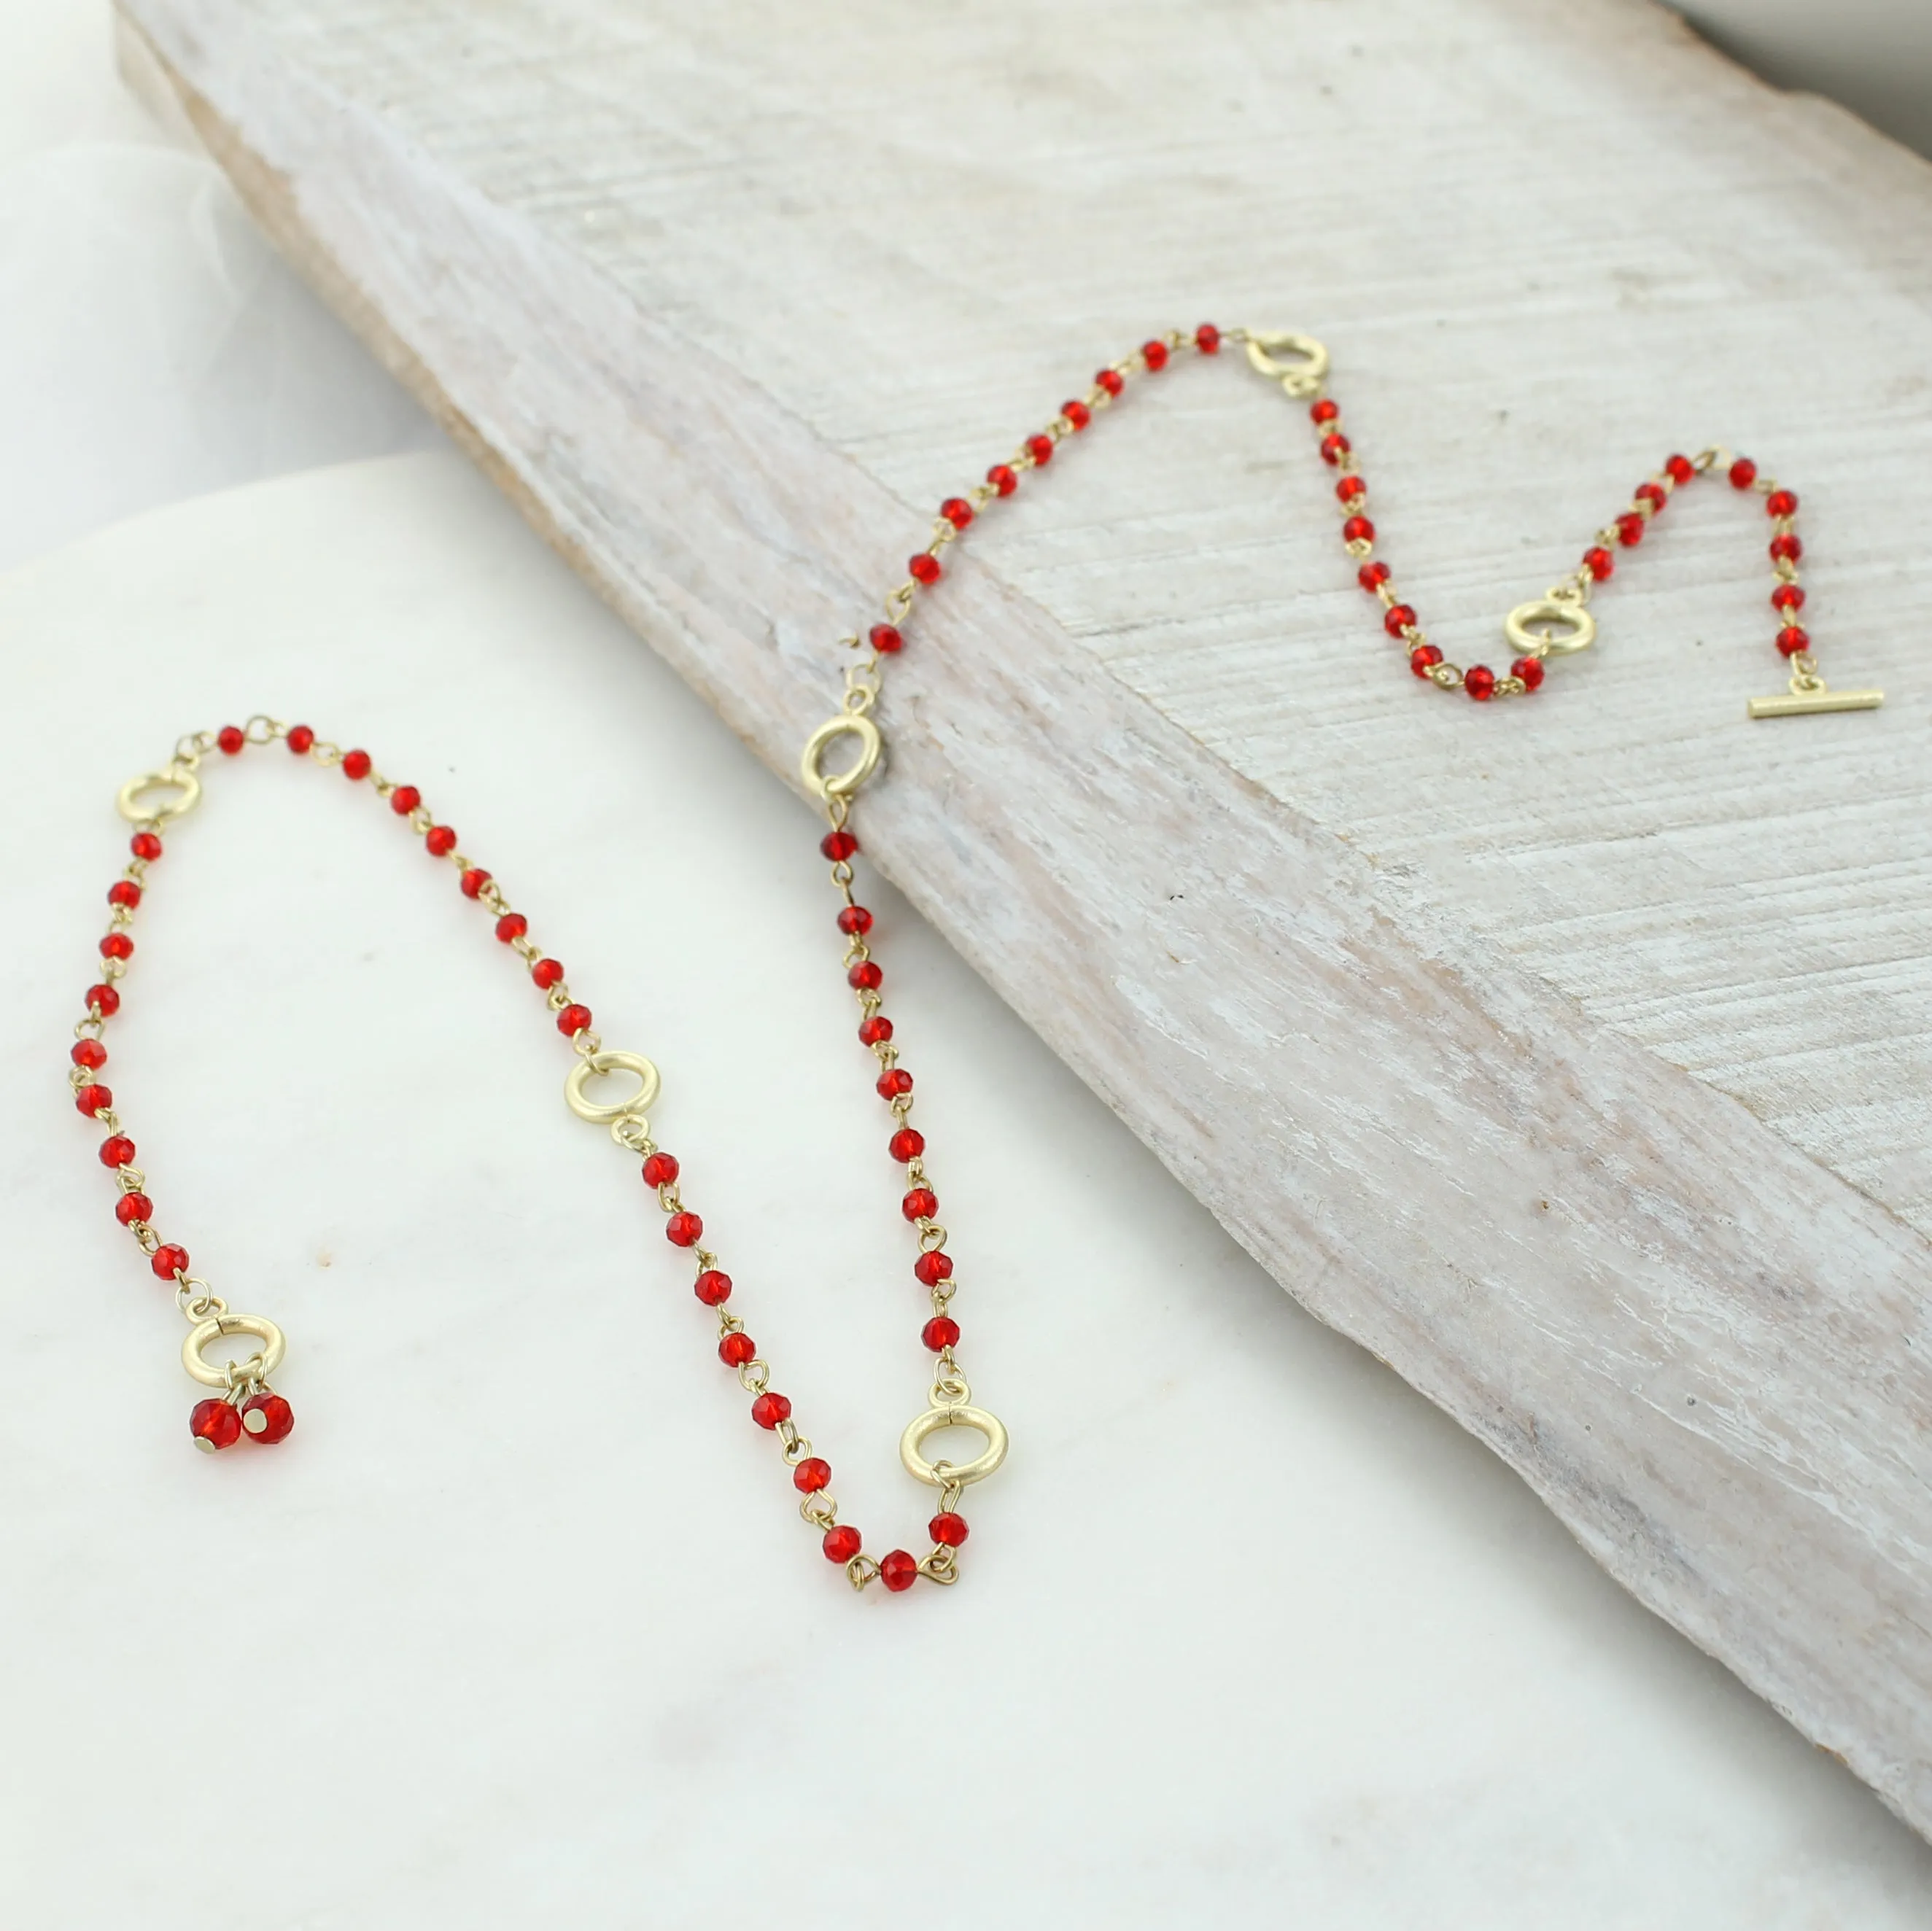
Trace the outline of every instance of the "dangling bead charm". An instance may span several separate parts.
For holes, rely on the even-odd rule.
[[[199,1448],[211,1453],[235,1444],[242,1433],[242,1422],[235,1408],[224,1398],[208,1398],[195,1405],[190,1417],[190,1433]]]
[[[266,1389],[243,1402],[239,1412],[241,1428],[252,1440],[265,1445],[272,1445],[284,1441],[293,1429],[292,1411],[286,1399]]]

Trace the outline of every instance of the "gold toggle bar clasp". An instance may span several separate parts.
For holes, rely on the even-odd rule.
[[[1759,719],[1880,709],[1884,701],[1884,692],[1876,689],[1832,691],[1817,674],[1799,670],[1791,676],[1788,694],[1748,700],[1748,714],[1751,719]]]

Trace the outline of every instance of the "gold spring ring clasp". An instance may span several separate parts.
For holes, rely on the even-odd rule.
[[[806,787],[822,801],[851,797],[876,769],[884,751],[883,738],[877,724],[864,713],[847,711],[828,719],[811,734],[802,751],[800,769]],[[822,768],[826,751],[838,739],[848,736],[857,740],[860,754],[845,769],[826,774]]]
[[[622,1051],[602,1051],[580,1059],[566,1077],[566,1099],[572,1111],[579,1117],[593,1124],[607,1125],[628,1119],[643,1119],[661,1090],[661,1078],[655,1063],[643,1056]],[[628,1072],[640,1082],[637,1090],[619,1102],[601,1103],[590,1099],[584,1090],[589,1079],[616,1072]]]
[[[902,1437],[899,1454],[904,1467],[920,1481],[933,1487],[965,1486],[983,1480],[999,1468],[1007,1453],[1008,1437],[1004,1425],[988,1411],[962,1404],[929,1408],[908,1424]],[[963,1463],[937,1465],[928,1461],[922,1452],[924,1442],[932,1434],[955,1425],[978,1431],[986,1438],[987,1447],[980,1454]]]
[[[1312,337],[1288,331],[1250,331],[1246,339],[1246,352],[1252,367],[1266,378],[1279,382],[1288,396],[1299,399],[1317,395],[1329,372],[1330,358],[1325,345]],[[1292,360],[1277,359],[1284,351]]]
[[[176,760],[163,770],[142,774],[129,780],[117,794],[116,807],[122,817],[133,823],[162,825],[192,811],[201,799],[201,787],[196,773],[185,764]],[[149,804],[141,802],[148,793],[169,790],[178,794],[174,799]]]
[[[187,1372],[200,1384],[214,1388],[232,1388],[240,1381],[266,1383],[279,1367],[286,1354],[285,1337],[278,1325],[265,1318],[224,1312],[200,1321],[190,1330],[182,1344],[182,1361]],[[204,1358],[203,1350],[217,1339],[237,1333],[249,1335],[262,1343],[256,1354],[246,1361],[215,1366]]]
[[[1510,610],[1503,623],[1506,638],[1520,652],[1540,659],[1546,655],[1565,655],[1588,648],[1594,640],[1598,628],[1594,618],[1578,598],[1552,595],[1528,601]],[[1539,627],[1554,625],[1563,627],[1556,630]]]

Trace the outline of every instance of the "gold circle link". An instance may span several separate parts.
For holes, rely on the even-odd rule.
[[[640,1055],[618,1051],[599,1051],[585,1057],[572,1068],[566,1079],[566,1098],[573,1113],[588,1123],[607,1125],[628,1118],[641,1118],[656,1099],[661,1087],[660,1074],[653,1063]],[[634,1073],[641,1082],[638,1091],[621,1103],[599,1105],[586,1098],[584,1089],[589,1078],[619,1070]]]
[[[857,790],[878,766],[883,750],[883,739],[877,724],[863,712],[844,712],[824,722],[808,739],[801,756],[800,773],[806,787],[822,799],[849,796]],[[860,755],[847,769],[826,775],[820,767],[826,748],[837,739],[849,736],[859,740]]]
[[[1538,656],[1569,655],[1589,647],[1595,638],[1598,626],[1594,616],[1576,601],[1551,596],[1530,601],[1514,608],[1504,619],[1504,628],[1508,640],[1520,652]],[[1558,631],[1532,628],[1540,624],[1562,626]]]
[[[964,1486],[985,1480],[1000,1467],[1007,1453],[1008,1437],[1004,1425],[987,1411],[964,1405],[930,1408],[915,1418],[905,1429],[900,1443],[900,1459],[908,1472],[926,1485],[942,1489],[950,1485]],[[967,1462],[940,1467],[926,1460],[921,1451],[922,1444],[933,1432],[953,1426],[965,1426],[985,1435],[988,1446],[980,1455]]]
[[[1297,397],[1314,394],[1328,376],[1330,358],[1324,345],[1312,337],[1285,331],[1251,331],[1246,338],[1246,352],[1251,365],[1262,375],[1280,382],[1287,394]],[[1277,361],[1275,352],[1286,351],[1294,360]]]
[[[215,1368],[203,1358],[202,1349],[218,1338],[238,1333],[251,1336],[264,1344],[256,1357],[254,1378],[265,1381],[278,1369],[286,1354],[285,1336],[277,1325],[263,1317],[223,1313],[212,1315],[194,1326],[184,1339],[181,1353],[186,1372],[197,1381],[211,1387],[224,1388],[231,1386],[231,1378],[226,1368]]]
[[[178,761],[164,770],[143,774],[128,781],[117,794],[116,804],[118,813],[130,823],[163,824],[193,811],[201,799],[201,785],[193,770]],[[143,808],[138,801],[149,790],[172,790],[180,793],[178,801]]]

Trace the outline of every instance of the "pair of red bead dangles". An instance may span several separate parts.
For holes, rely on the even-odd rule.
[[[211,1397],[195,1405],[190,1417],[190,1433],[198,1448],[211,1453],[232,1446],[244,1437],[266,1446],[285,1440],[293,1428],[292,1411],[286,1399],[271,1391],[263,1390],[238,1404],[229,1397]]]

